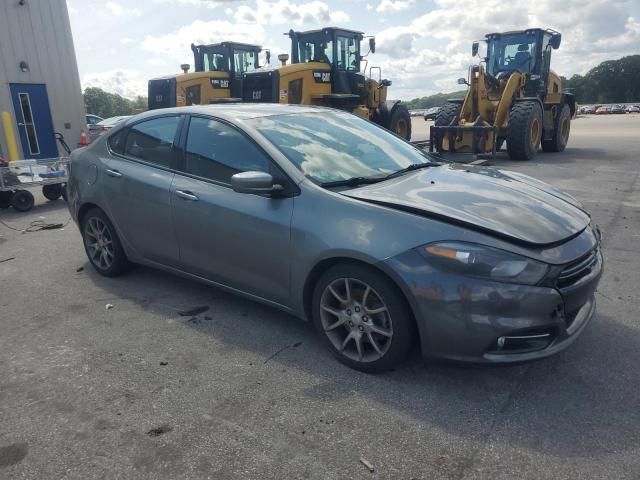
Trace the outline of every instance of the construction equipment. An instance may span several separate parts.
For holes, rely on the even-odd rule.
[[[148,108],[152,109],[199,104],[241,101],[242,91],[242,74],[259,68],[259,61],[258,57],[261,50],[261,46],[232,42],[225,42],[209,45],[191,45],[194,58],[194,72],[189,73],[190,65],[186,64],[181,65],[184,74],[166,76],[150,80],[148,84]],[[267,50],[267,64],[271,54]]]
[[[392,82],[382,78],[380,67],[370,67],[367,74],[367,64],[361,70],[361,62],[367,57],[360,54],[360,44],[364,37],[363,32],[331,27],[301,33],[290,30],[287,35],[291,38],[291,63],[287,66],[288,54],[279,55],[282,66],[243,73],[243,102],[267,102],[291,104],[320,105],[343,109],[376,123],[409,140],[411,136],[411,122],[408,110],[399,100],[387,101],[387,89]],[[369,53],[375,53],[375,37],[369,37]],[[371,78],[375,72],[378,79]]]
[[[451,100],[440,109],[430,133],[430,150],[439,152],[488,153],[495,154],[506,140],[509,157],[515,160],[529,160],[536,155],[539,145],[547,152],[559,152],[565,149],[569,136],[571,119],[576,111],[576,103],[573,95],[563,91],[560,77],[550,69],[551,50],[559,48],[562,35],[554,30],[534,28],[525,30],[502,33],[493,33],[486,35],[487,55],[480,64],[470,67],[468,80],[461,78],[457,83],[469,85],[464,100]],[[473,42],[472,55],[478,55],[479,42]]]

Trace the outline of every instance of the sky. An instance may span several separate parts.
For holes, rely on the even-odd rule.
[[[194,64],[190,45],[232,40],[260,45],[271,50],[273,63],[279,53],[290,53],[289,38],[283,34],[291,28],[299,31],[326,26],[337,26],[357,30],[376,37],[376,53],[369,56],[368,66],[381,66],[383,77],[393,81],[388,97],[406,100],[435,93],[459,90],[456,79],[465,76],[469,66],[478,60],[471,57],[471,42],[483,39],[486,33],[533,27],[552,28],[563,34],[561,48],[553,52],[552,69],[564,76],[583,74],[602,61],[640,53],[640,0],[634,0],[437,0],[105,0],[67,0],[81,80],[84,87],[94,86],[129,97],[146,94],[148,79],[180,72],[180,63]]]

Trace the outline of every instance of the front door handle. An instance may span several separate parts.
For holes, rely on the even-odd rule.
[[[115,178],[119,178],[122,177],[122,174],[117,170],[106,169],[106,174],[110,176]]]
[[[176,195],[180,198],[187,201],[198,201],[199,199],[197,196],[192,193],[188,191],[186,191],[176,190]]]

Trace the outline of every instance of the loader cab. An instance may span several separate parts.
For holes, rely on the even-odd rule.
[[[217,80],[218,85],[211,84],[213,88],[230,88],[231,92],[231,97],[242,97],[242,91],[241,80],[244,73],[251,72],[259,68],[259,54],[261,50],[261,46],[232,42],[223,42],[223,43],[207,45],[198,45],[192,44],[191,47],[194,57],[194,68],[196,72],[225,72],[229,73],[229,79],[226,83],[224,79]]]
[[[243,73],[253,71],[259,68],[259,61],[258,57],[261,50],[260,46],[231,42],[223,42],[223,43],[208,45],[191,45],[194,57],[194,66],[196,72],[228,72],[235,75],[240,75]]]
[[[244,72],[251,72],[259,68],[258,54],[261,50],[261,46],[232,42],[225,42],[217,44],[201,45],[191,45],[194,58],[194,71],[189,72],[190,64],[180,65],[184,73],[176,75],[170,75],[149,80],[148,85],[148,108],[151,110],[160,108],[234,101],[241,99],[243,76]]]
[[[526,29],[528,30],[502,33],[493,33],[486,35],[487,46],[486,69],[487,73],[495,78],[501,79],[516,71],[527,75],[527,81],[525,87],[526,96],[540,96],[546,89],[550,71],[551,50],[559,48],[562,34],[550,29]]]
[[[296,64],[315,62],[325,63],[331,66],[329,79],[325,76],[324,81],[329,81],[332,86],[332,94],[353,94],[366,98],[365,78],[361,71],[361,58],[360,45],[364,36],[362,32],[331,27],[317,30],[302,32],[297,32],[290,30],[288,34],[291,40],[291,63]]]

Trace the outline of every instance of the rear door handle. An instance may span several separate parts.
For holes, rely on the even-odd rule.
[[[115,178],[119,178],[122,177],[122,174],[117,170],[106,169],[106,174],[110,176]]]
[[[176,190],[176,195],[180,198],[187,201],[198,201],[199,199],[197,196],[192,193],[188,191],[186,191]]]

